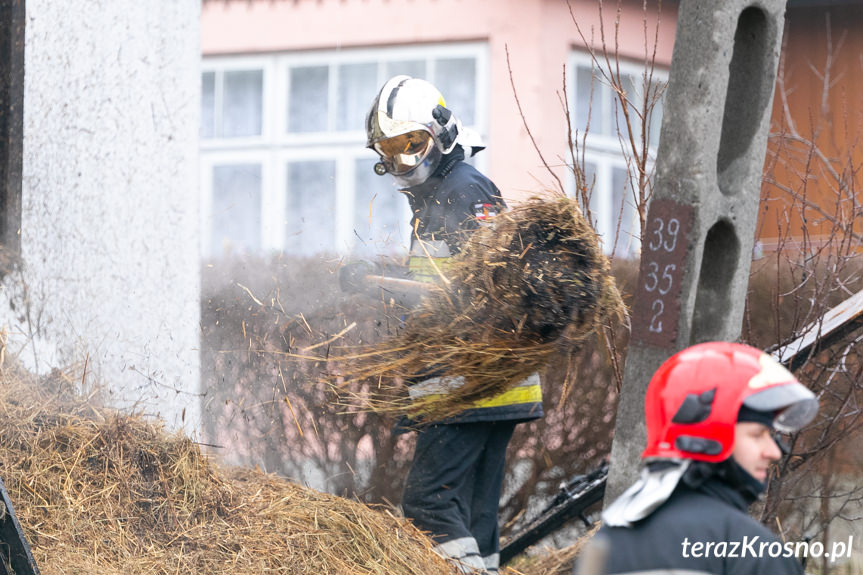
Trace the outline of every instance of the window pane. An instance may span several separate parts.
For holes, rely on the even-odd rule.
[[[215,134],[215,72],[206,72],[202,74],[201,115],[200,138],[212,138]]]
[[[377,160],[371,159],[356,160],[355,184],[354,245],[353,252],[367,256],[402,253],[406,251],[402,238],[401,231],[403,226],[410,226],[407,221],[403,221],[403,207],[408,202],[397,190],[390,176],[377,176],[372,169]]]
[[[288,132],[317,132],[328,131],[328,113],[329,70],[328,66],[317,66],[315,67],[300,67],[289,69],[290,92],[288,98]]]
[[[630,114],[629,125],[632,130],[632,136],[635,142],[639,144],[641,137],[641,121],[638,115],[642,110],[643,93],[642,86],[642,78],[626,74],[621,77],[622,88],[625,92]],[[615,117],[612,126],[613,131],[610,135],[617,136],[618,134],[622,135],[628,140],[628,130],[625,115],[624,117],[621,101],[617,94],[613,90],[608,90],[609,95],[613,100]]]
[[[589,67],[578,65],[576,73],[575,108],[576,108],[575,121],[575,129],[578,131],[579,135],[583,135],[587,129],[588,122],[591,118],[591,110],[592,106],[591,97],[593,76]],[[602,127],[591,124],[591,132],[599,133]],[[601,124],[601,115],[595,116],[600,119],[599,124]]]
[[[386,80],[397,75],[407,75],[416,78],[426,79],[426,68],[425,61],[419,60],[413,60],[409,61],[398,61],[385,63],[385,74]]]
[[[260,248],[261,211],[261,167],[257,164],[218,165],[213,169],[211,254],[258,252]]]
[[[662,94],[662,97],[655,102],[650,119],[649,130],[649,147],[658,147],[663,115],[664,89],[664,82],[653,82],[651,85],[651,98],[655,99],[657,94]]]
[[[632,190],[632,181],[627,170],[616,166],[612,171],[612,185],[611,228],[606,239],[608,245],[607,249],[611,249],[618,222],[620,222],[619,231],[615,251],[616,255],[623,257],[631,257],[637,253],[640,245],[638,238],[640,228]]]
[[[292,162],[287,164],[287,205],[285,237],[285,250],[289,253],[306,256],[335,251],[335,214],[336,210],[335,197],[335,161],[310,161],[308,162]]]
[[[589,204],[593,219],[592,223],[596,231],[601,235],[604,231],[605,227],[605,223],[602,216],[607,212],[603,196],[599,193],[600,187],[600,183],[596,181],[597,177],[597,166],[595,162],[585,161],[584,169],[585,173],[585,180],[589,196]]]
[[[365,116],[369,109],[378,89],[377,82],[377,64],[373,63],[342,65],[338,69],[339,77],[338,100],[337,104],[338,114],[336,128],[339,131],[356,130],[361,132],[364,128]]]
[[[261,134],[262,118],[263,70],[250,70],[248,71],[228,71],[224,73],[224,88],[222,114],[222,137],[236,137],[257,136]]]
[[[593,108],[591,113],[593,132],[596,134],[617,137],[615,115],[615,106],[618,106],[616,96],[609,87],[607,82],[598,71],[594,71]]]
[[[447,107],[453,111],[461,120],[464,125],[473,125],[476,121],[475,101],[477,96],[476,75],[476,60],[471,58],[438,59],[436,66],[436,86],[442,93],[447,103]]]

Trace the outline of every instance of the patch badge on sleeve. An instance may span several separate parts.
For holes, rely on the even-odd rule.
[[[474,205],[475,215],[476,219],[482,221],[488,220],[492,218],[497,215],[497,210],[495,205],[490,203],[477,203]]]

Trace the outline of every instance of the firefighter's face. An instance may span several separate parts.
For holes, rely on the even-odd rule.
[[[766,481],[769,467],[772,463],[779,460],[782,454],[773,437],[773,432],[768,426],[754,422],[738,422],[735,429],[735,442],[732,456],[739,465],[760,482]]]
[[[428,131],[416,130],[378,141],[374,145],[374,149],[380,156],[383,163],[387,167],[387,171],[395,175],[404,175],[419,166],[428,155],[434,145],[433,137]]]

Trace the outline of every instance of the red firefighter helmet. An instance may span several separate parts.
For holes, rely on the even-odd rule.
[[[811,421],[819,408],[814,394],[799,382],[790,372],[764,352],[746,345],[723,342],[710,342],[696,345],[678,352],[661,365],[650,381],[645,400],[647,444],[641,458],[688,459],[710,462],[726,460],[733,452],[735,427],[742,406],[757,412],[766,412],[775,430],[783,432],[796,431]]]

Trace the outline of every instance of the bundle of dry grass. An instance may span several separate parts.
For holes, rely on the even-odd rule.
[[[478,230],[466,240],[465,247],[445,273],[445,283],[426,298],[421,308],[411,315],[403,333],[363,351],[342,356],[339,374],[350,383],[363,380],[376,382],[363,400],[375,410],[403,412],[435,419],[452,416],[482,399],[497,395],[545,366],[551,354],[573,349],[599,326],[624,317],[625,309],[595,232],[583,216],[576,202],[568,198],[529,201],[496,217],[493,226]],[[409,402],[400,383],[442,375],[464,377],[464,384],[420,401]]]
[[[55,376],[52,392],[35,384],[28,373],[0,371],[0,461],[3,477],[42,574],[232,574],[440,574],[454,571],[431,550],[431,542],[411,525],[383,510],[374,510],[362,504],[304,488],[264,473],[248,470],[230,472],[206,460],[195,443],[180,435],[167,435],[159,425],[95,408],[76,397],[74,381]]]
[[[572,544],[561,549],[546,548],[543,553],[535,553],[529,556],[525,555],[516,558],[503,575],[518,575],[522,574],[541,575],[571,575],[576,560],[580,555],[585,546],[599,530],[598,523]]]

